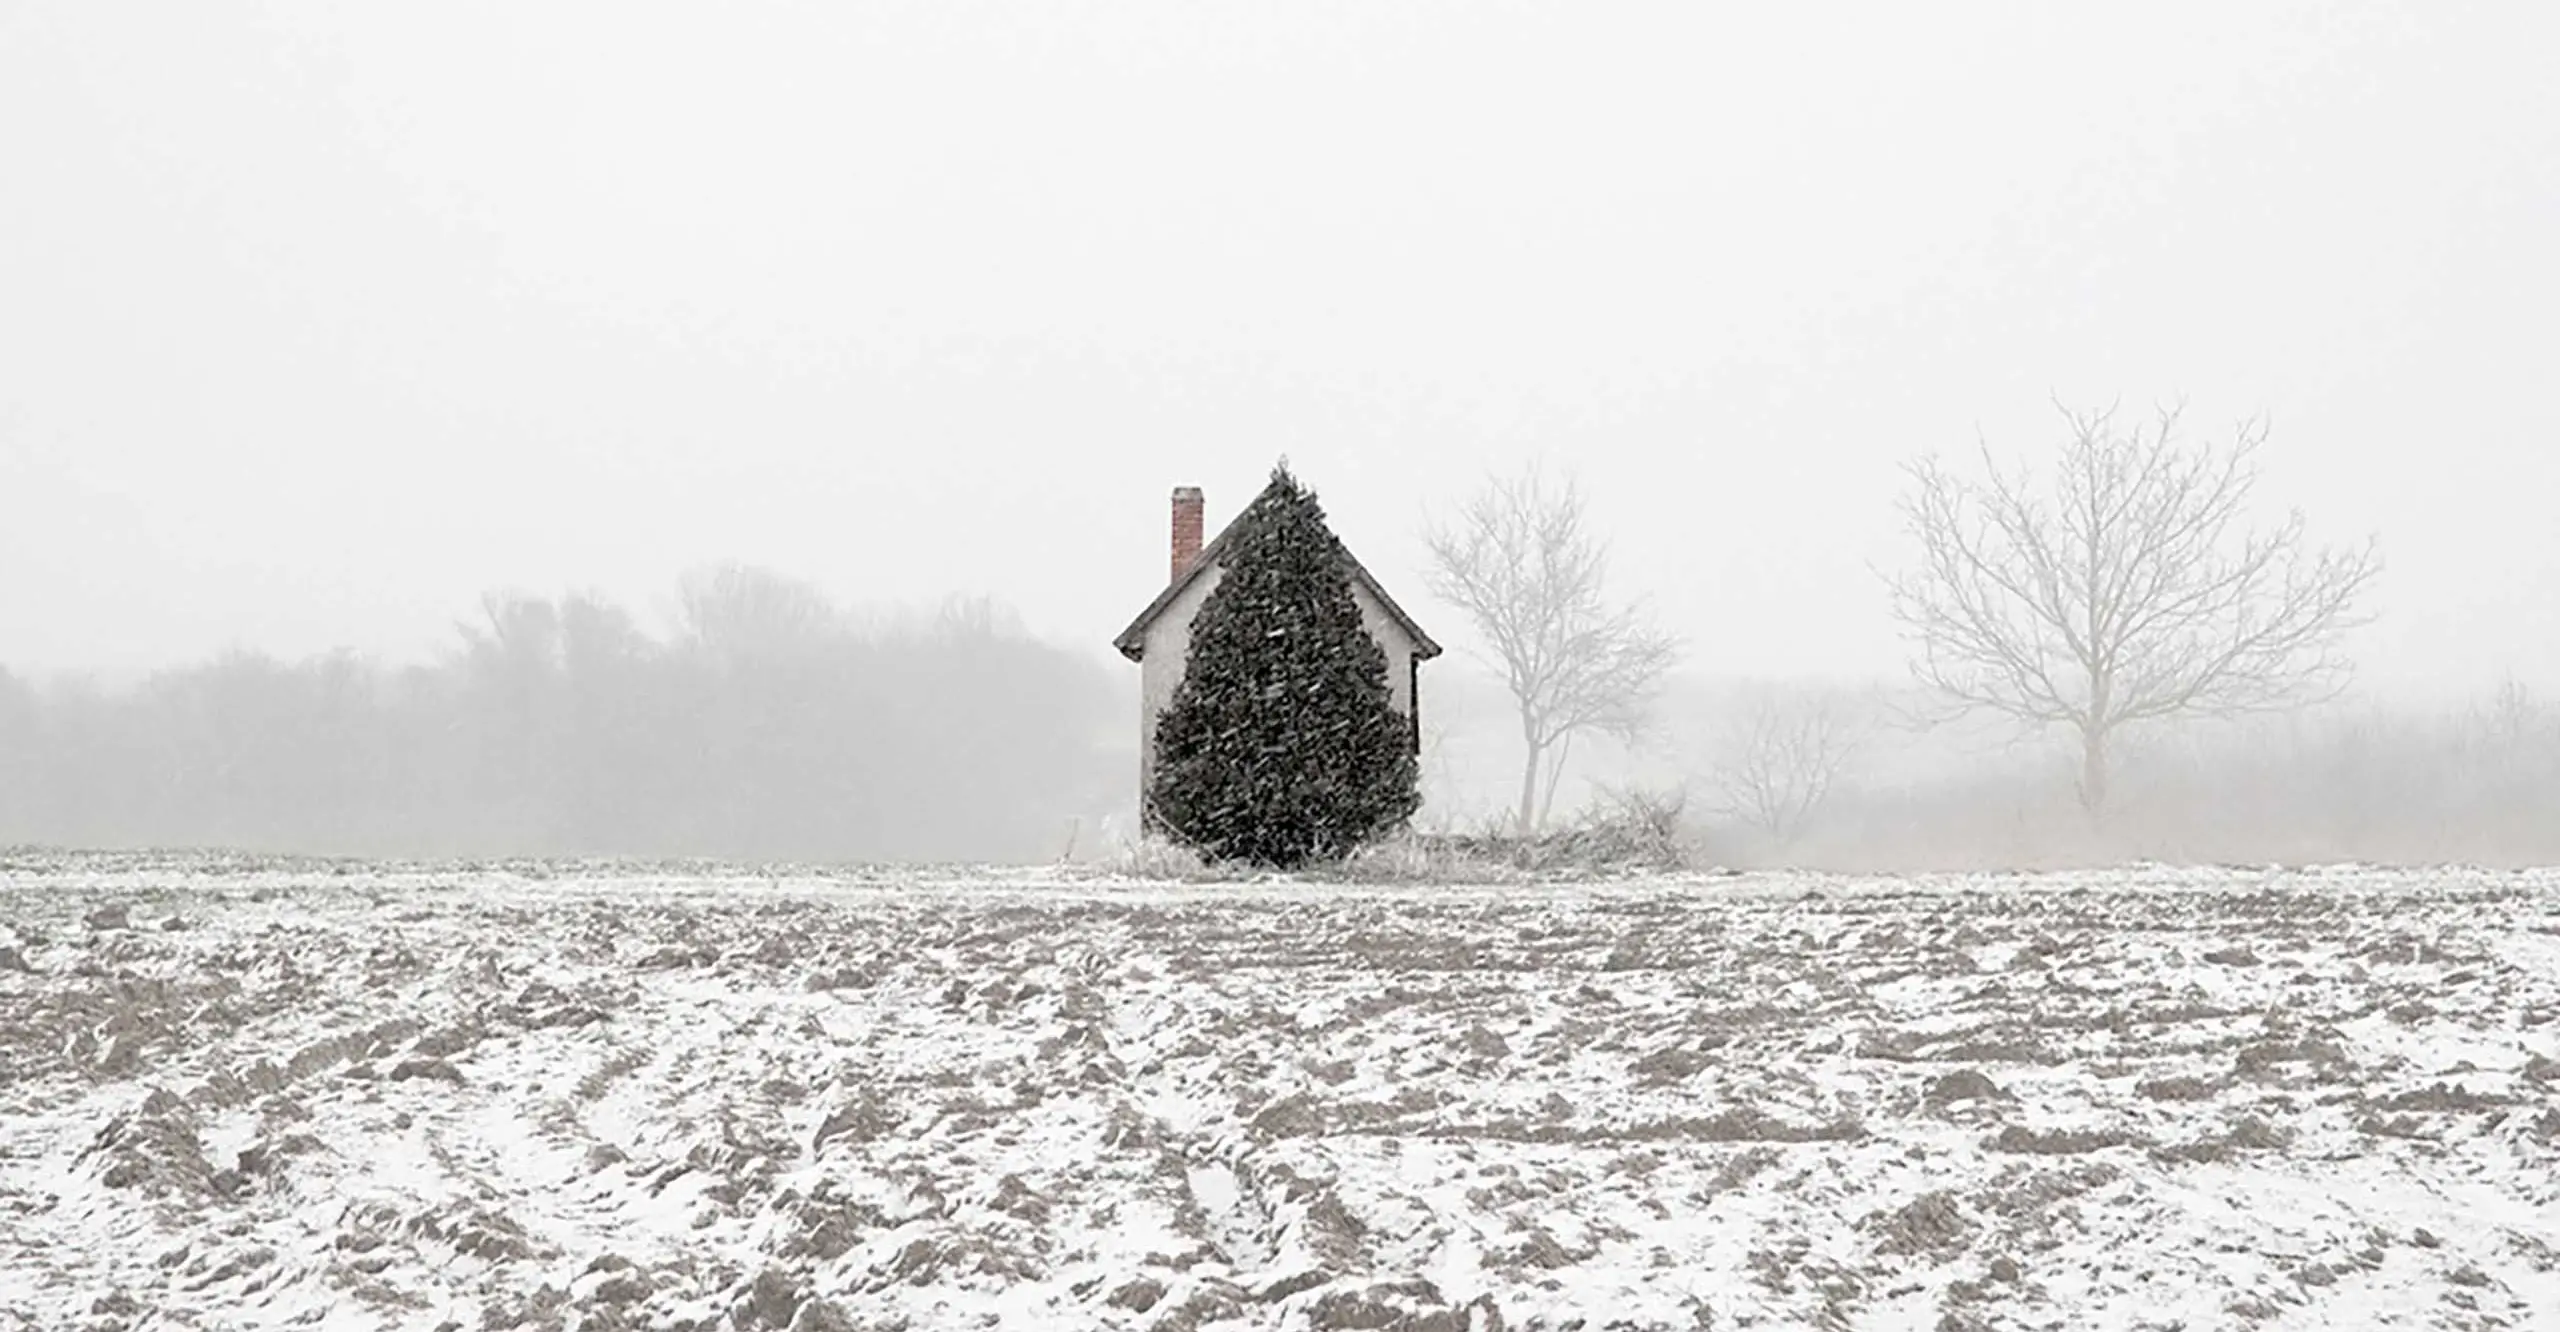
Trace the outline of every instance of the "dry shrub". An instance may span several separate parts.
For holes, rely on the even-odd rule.
[[[1549,878],[1612,873],[1675,871],[1690,868],[1696,858],[1685,830],[1685,792],[1652,792],[1629,788],[1607,790],[1566,827],[1529,836],[1496,830],[1418,837],[1437,857],[1469,867],[1475,876],[1497,869]]]
[[[1686,869],[1694,860],[1685,830],[1685,794],[1608,789],[1567,826],[1527,837],[1489,823],[1472,832],[1431,832],[1408,828],[1361,846],[1337,861],[1307,866],[1306,877],[1350,883],[1388,884],[1516,883],[1525,879]],[[1244,868],[1212,861],[1190,848],[1152,833],[1121,842],[1103,862],[1107,874],[1148,881],[1238,882],[1251,876]]]
[[[1231,881],[1239,877],[1232,868],[1214,864],[1189,847],[1150,832],[1120,842],[1104,860],[1104,869],[1113,876],[1148,881],[1208,882]]]
[[[1365,846],[1348,857],[1339,868],[1340,878],[1353,883],[1411,884],[1505,882],[1518,880],[1519,872],[1507,861],[1480,854],[1461,839],[1408,831]]]

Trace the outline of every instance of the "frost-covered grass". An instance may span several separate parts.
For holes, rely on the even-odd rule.
[[[15,856],[0,873],[0,1328],[1563,1328],[2528,1327],[2560,1320],[2560,873],[2134,871],[2033,876],[1658,878],[1601,885],[1156,882],[1095,873],[740,872],[676,866],[454,866]]]

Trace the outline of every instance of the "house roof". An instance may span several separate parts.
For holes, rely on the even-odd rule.
[[[1175,579],[1114,639],[1114,647],[1130,661],[1142,661],[1145,635],[1157,619],[1213,565],[1237,527],[1231,522],[1215,539],[1206,544],[1181,575]],[[1343,558],[1354,580],[1369,592],[1393,622],[1415,642],[1417,660],[1429,660],[1442,654],[1443,649],[1421,629],[1375,578],[1345,547]]]

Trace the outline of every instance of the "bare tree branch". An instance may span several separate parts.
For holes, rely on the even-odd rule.
[[[755,567],[729,564],[689,571],[681,581],[679,606],[680,642],[725,667],[749,661],[771,661],[803,655],[842,631],[845,616],[812,584]]]
[[[1486,647],[1480,655],[1500,673],[1515,702],[1526,751],[1517,819],[1523,832],[1535,829],[1551,801],[1570,737],[1588,732],[1632,741],[1645,731],[1663,677],[1679,654],[1676,640],[1656,630],[1639,607],[1610,605],[1605,595],[1606,549],[1586,528],[1583,498],[1571,478],[1553,488],[1534,465],[1515,478],[1491,478],[1451,525],[1428,534],[1434,594],[1466,613]]]
[[[1871,724],[1847,699],[1827,691],[1800,691],[1771,686],[1755,689],[1726,715],[1715,736],[1712,781],[1728,814],[1765,833],[1781,847],[1794,843],[1818,814],[1869,740]]]
[[[2083,748],[2082,799],[2094,816],[2105,806],[2108,741],[2124,725],[2196,715],[2223,716],[2289,707],[2335,695],[2352,671],[2336,646],[2346,631],[2362,623],[2356,603],[2381,569],[2376,546],[2306,551],[2299,513],[2264,532],[2241,527],[2266,426],[2242,421],[2228,449],[2188,448],[2179,442],[2181,407],[2162,407],[2150,429],[2118,427],[2115,407],[2082,413],[2057,403],[2070,431],[2048,488],[2038,493],[2029,474],[2007,475],[1983,447],[1984,480],[1966,483],[1925,457],[1907,468],[1913,483],[1900,508],[1921,553],[1916,566],[1888,579],[1893,611],[1915,649],[1914,676],[1957,709],[1987,709],[2031,725],[2064,724],[2079,733]]]

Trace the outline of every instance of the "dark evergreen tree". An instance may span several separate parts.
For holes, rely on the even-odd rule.
[[[1348,555],[1327,525],[1316,498],[1282,466],[1235,524],[1221,551],[1219,579],[1192,622],[1185,675],[1157,724],[1151,814],[1169,835],[1215,858],[1283,868],[1339,857],[1407,820],[1418,806],[1418,766],[1408,721],[1392,704],[1385,653],[1366,630],[1355,599]]]

